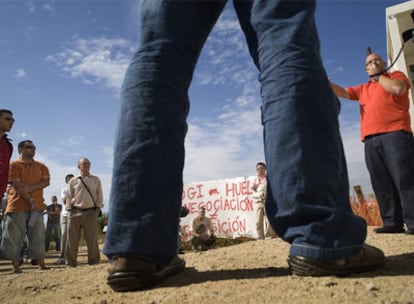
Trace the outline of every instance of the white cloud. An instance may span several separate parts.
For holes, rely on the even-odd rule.
[[[254,164],[258,161],[264,161],[262,133],[262,127],[260,123],[260,109],[246,109],[233,107],[216,117],[217,121],[202,121],[198,120],[190,122],[186,143],[186,160],[184,174],[185,182],[203,181],[243,176],[254,175]],[[341,131],[347,163],[351,193],[354,185],[361,185],[364,194],[373,193],[364,159],[364,145],[360,142],[359,123],[351,123],[346,127],[342,127]]]
[[[20,68],[21,69],[16,70],[16,74],[15,72],[14,76],[17,80],[18,79],[26,77],[27,74],[26,73],[24,69]]]
[[[213,98],[221,98],[222,100],[212,100],[212,115],[202,112],[200,117],[193,116],[189,124],[189,129],[186,141],[186,159],[184,173],[185,182],[201,181],[253,175],[256,162],[264,160],[262,132],[260,117],[260,110],[259,85],[257,79],[257,71],[250,58],[237,20],[226,11],[216,25],[205,46],[195,76],[194,85],[204,87],[208,85],[216,87],[218,91],[222,90],[231,91],[228,95],[219,97],[215,94]]]
[[[249,125],[251,128],[244,128],[239,124],[231,126],[231,119],[228,123],[224,122],[215,126],[206,127],[198,124],[190,124],[188,135],[186,141],[186,160],[184,174],[186,182],[211,180],[241,176],[245,176],[254,174],[254,166],[257,161],[263,160],[262,141],[260,126]],[[250,120],[254,122],[258,115],[249,114]]]
[[[51,15],[55,13],[56,10],[55,9],[52,5],[51,3],[43,3],[46,1],[38,1],[38,3],[36,3],[36,0],[32,1],[28,1],[26,4],[27,10],[31,13],[35,13],[39,7],[43,10],[47,12]]]
[[[336,71],[339,73],[341,73],[345,71],[345,68],[342,66],[338,66],[337,68],[336,66]]]
[[[44,10],[50,14],[53,15],[55,13],[55,9],[54,6],[53,8],[51,4],[47,3],[43,5],[42,8]]]
[[[22,132],[18,134],[17,133],[17,137],[21,139],[26,139],[28,135],[27,133],[23,132]]]
[[[222,85],[228,87],[232,87],[245,86],[246,83],[253,83],[253,88],[257,88],[254,84],[257,83],[257,71],[248,52],[244,36],[232,9],[225,11],[218,21],[214,28],[212,33],[209,37],[203,51],[199,64],[200,68],[198,72],[195,76],[195,80],[201,84],[206,85]]]
[[[36,7],[34,2],[32,1],[30,1],[26,3],[27,8],[30,13],[32,13],[36,11]]]
[[[106,159],[105,163],[107,164],[108,168],[112,168],[113,162],[113,157],[114,151],[113,146],[105,146],[102,148],[102,152],[103,154],[105,159]]]
[[[125,71],[129,62],[132,53],[134,48],[131,42],[123,39],[115,39],[99,38],[83,39],[75,37],[73,41],[60,53],[48,56],[46,59],[48,62],[52,62],[62,69],[63,73],[72,78],[80,78],[86,84],[91,84],[102,83],[106,86],[117,91],[120,89]]]
[[[76,163],[72,166],[65,166],[56,161],[55,159],[47,156],[40,153],[36,153],[35,159],[40,162],[44,163],[48,168],[51,176],[51,180],[50,184],[44,191],[44,198],[46,203],[48,204],[50,203],[50,199],[52,195],[57,195],[60,199],[60,191],[66,186],[64,178],[68,173],[77,174],[79,170],[76,167]]]
[[[77,136],[75,135],[70,138],[66,139],[60,141],[60,145],[61,144],[68,147],[75,147],[80,146],[83,144],[84,140],[84,136]]]

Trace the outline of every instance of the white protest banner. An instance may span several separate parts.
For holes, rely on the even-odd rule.
[[[257,234],[256,229],[254,203],[252,197],[253,193],[251,189],[253,181],[255,177],[240,177],[231,179],[193,183],[184,185],[182,197],[182,205],[189,209],[189,213],[186,217],[182,218],[180,223],[183,236],[183,241],[187,239],[191,226],[192,219],[198,215],[198,211],[201,206],[206,207],[206,216],[211,218],[216,236],[224,238],[233,238],[243,236],[256,238]]]

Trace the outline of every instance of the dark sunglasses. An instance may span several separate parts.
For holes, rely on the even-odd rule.
[[[25,146],[27,145],[23,146],[23,148],[28,149],[34,149],[35,151],[36,147],[34,146]]]

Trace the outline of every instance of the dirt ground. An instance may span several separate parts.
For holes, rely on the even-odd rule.
[[[141,303],[150,304],[173,303],[244,303],[364,303],[403,304],[414,303],[414,236],[402,234],[376,235],[370,226],[367,242],[383,249],[387,257],[385,266],[381,269],[371,273],[350,276],[345,278],[329,277],[316,278],[292,276],[289,272],[286,261],[289,245],[278,238],[261,241],[253,241],[199,253],[187,252],[182,256],[186,261],[187,267],[184,272],[168,279],[156,288],[148,291],[121,293],[115,293],[106,284],[107,261],[103,255],[101,264],[93,266],[86,265],[85,247],[81,249],[78,268],[53,265],[58,253],[54,251],[49,252],[47,261],[52,270],[41,271],[29,264],[23,265],[21,274],[12,274],[9,261],[0,260],[0,303],[83,303]]]

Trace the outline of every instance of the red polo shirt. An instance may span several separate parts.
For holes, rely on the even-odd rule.
[[[12,145],[7,138],[7,135],[4,135],[0,140],[0,200],[1,198],[5,192],[7,187],[9,174],[9,165],[13,150],[13,146]]]
[[[364,141],[366,136],[403,130],[412,133],[410,124],[409,105],[409,99],[408,94],[410,86],[409,80],[402,72],[396,71],[385,75],[392,79],[399,79],[405,81],[407,86],[406,92],[401,96],[393,95],[389,93],[377,82],[370,82],[357,86],[346,88],[351,100],[358,100],[360,105],[361,140]]]

